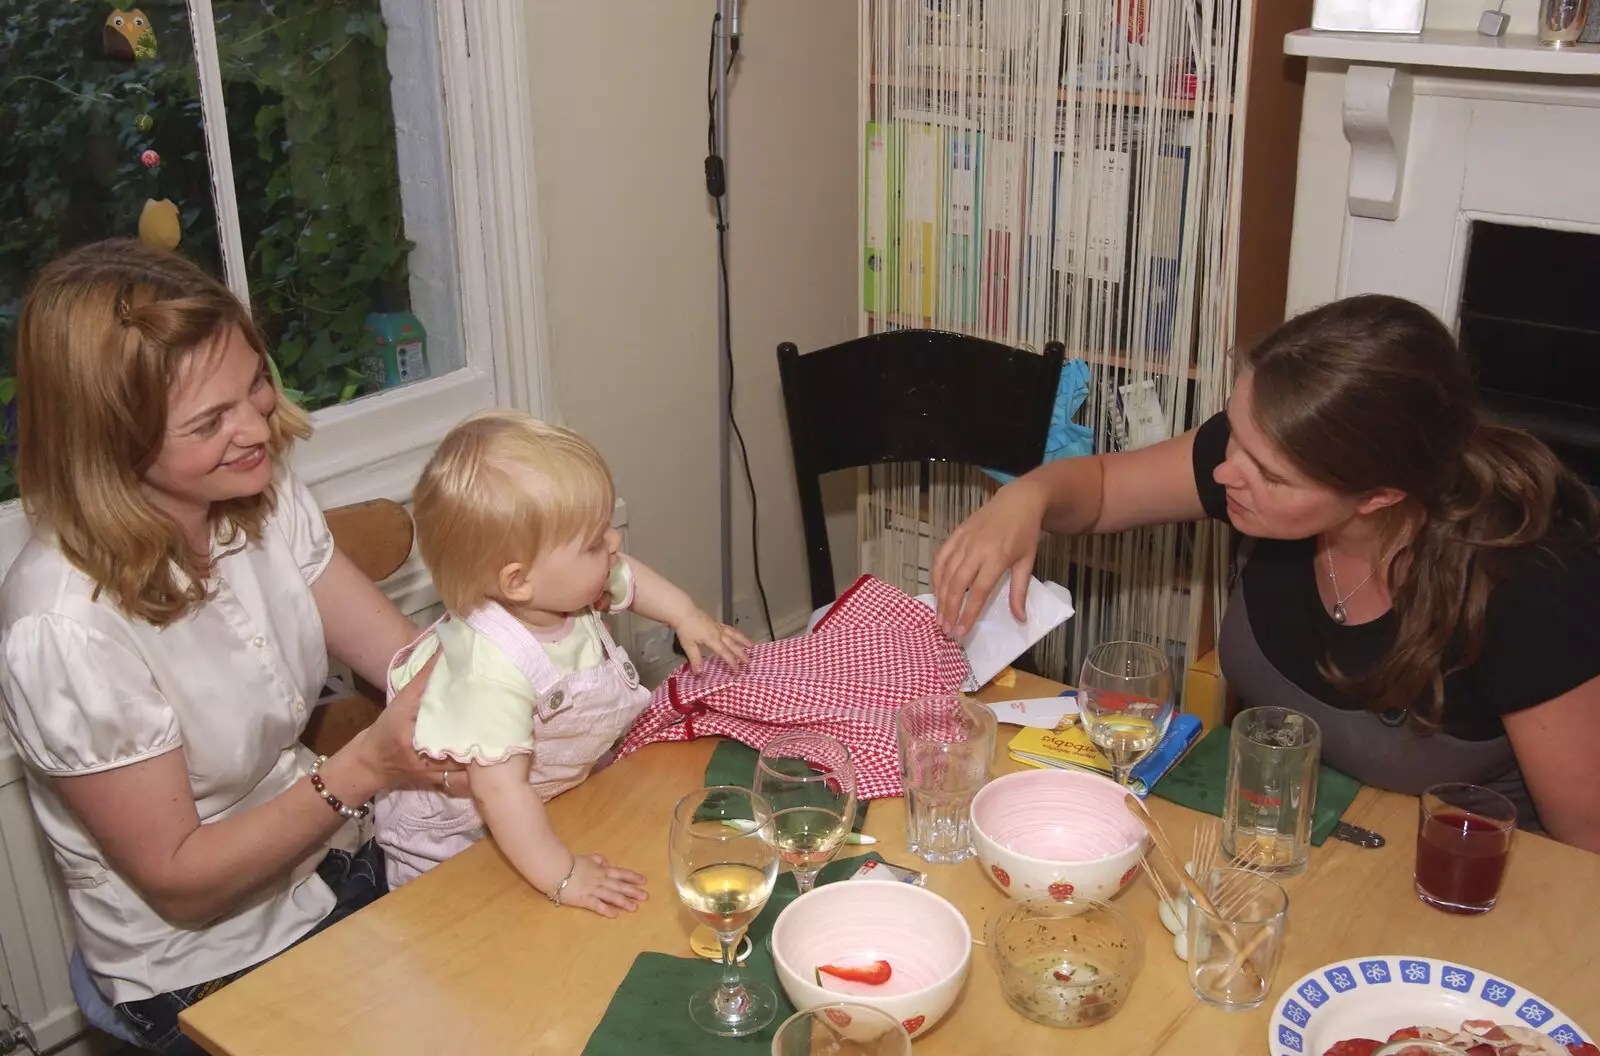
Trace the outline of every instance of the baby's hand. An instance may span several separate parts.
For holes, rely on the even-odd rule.
[[[698,674],[703,666],[702,649],[708,650],[721,658],[736,670],[742,669],[747,660],[747,652],[753,643],[740,631],[732,626],[719,623],[702,610],[696,608],[692,613],[674,626],[675,630],[693,671]]]
[[[608,918],[615,918],[618,908],[633,912],[648,896],[641,886],[647,882],[642,874],[609,865],[606,859],[599,854],[575,855],[572,875],[560,893],[560,905],[585,908]]]

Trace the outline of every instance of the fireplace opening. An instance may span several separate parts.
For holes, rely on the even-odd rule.
[[[1482,399],[1492,419],[1527,430],[1544,441],[1592,486],[1600,484],[1600,236],[1574,231],[1476,221],[1471,224],[1459,316],[1461,345],[1473,364]]]

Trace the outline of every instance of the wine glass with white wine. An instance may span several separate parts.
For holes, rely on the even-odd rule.
[[[857,805],[856,779],[847,747],[827,734],[800,731],[778,735],[765,744],[757,761],[752,789],[766,800],[773,813],[773,834],[780,859],[792,868],[800,895],[809,892],[819,871],[835,857],[853,826]]]
[[[672,877],[680,898],[696,918],[716,932],[722,950],[723,974],[719,987],[695,993],[688,1002],[692,1021],[712,1034],[735,1037],[756,1033],[773,1021],[778,1003],[771,988],[756,980],[741,980],[734,951],[743,933],[769,900],[779,869],[770,808],[761,795],[737,786],[712,786],[686,795],[676,805],[669,842]]]
[[[1101,644],[1090,652],[1081,668],[1077,696],[1080,713],[1088,734],[1110,763],[1117,783],[1128,786],[1132,767],[1154,749],[1166,732],[1174,710],[1172,673],[1166,654],[1144,643],[1120,641]]]

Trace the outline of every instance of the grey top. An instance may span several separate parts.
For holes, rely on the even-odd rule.
[[[1371,786],[1417,796],[1431,785],[1446,782],[1464,782],[1485,786],[1503,794],[1516,806],[1520,827],[1543,831],[1509,738],[1503,735],[1489,740],[1465,740],[1442,732],[1422,733],[1405,723],[1402,715],[1393,721],[1372,712],[1343,709],[1321,701],[1275,668],[1257,644],[1243,589],[1235,589],[1226,609],[1219,644],[1222,672],[1245,706],[1279,706],[1306,714],[1322,728],[1322,762]]]

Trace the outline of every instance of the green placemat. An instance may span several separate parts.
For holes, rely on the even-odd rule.
[[[706,769],[704,781],[706,786],[730,785],[746,788],[752,787],[759,751],[737,740],[724,739],[716,746]],[[868,802],[858,799],[853,829],[857,834],[862,830],[867,812]]]
[[[741,976],[763,981],[777,996],[779,1007],[771,1026],[744,1038],[721,1038],[701,1031],[688,1019],[688,999],[695,991],[713,986],[721,979],[721,964],[696,957],[680,957],[650,952],[638,954],[583,1051],[584,1056],[717,1056],[721,1054],[762,1054],[770,1052],[774,1031],[794,1011],[779,983],[766,941],[779,912],[798,896],[793,877],[787,873],[780,876],[768,904],[749,929],[753,952],[741,967]],[[818,885],[848,878],[865,860],[884,860],[874,852],[832,862],[819,873]]]
[[[1229,751],[1229,727],[1219,726],[1212,730],[1175,766],[1156,785],[1153,794],[1182,806],[1219,817],[1223,811]],[[1317,798],[1313,813],[1311,843],[1319,847],[1328,838],[1359,790],[1361,785],[1353,778],[1324,764],[1319,769]]]

